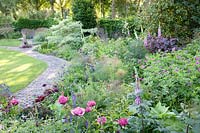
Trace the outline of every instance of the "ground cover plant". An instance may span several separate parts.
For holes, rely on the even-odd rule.
[[[40,61],[19,52],[12,51],[10,50],[0,49],[0,72],[1,72],[0,79],[0,83],[4,83],[10,86],[11,92],[15,92],[25,87],[32,81],[40,74],[45,70],[47,66],[44,62]]]

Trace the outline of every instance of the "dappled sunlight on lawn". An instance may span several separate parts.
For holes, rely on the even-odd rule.
[[[39,74],[40,74],[46,69],[47,65],[43,62],[35,59],[22,53],[17,52],[3,49],[0,49],[0,83],[5,83],[10,87],[12,92],[15,92],[26,87],[28,84],[36,78],[37,78]]]
[[[32,65],[30,62],[29,64],[25,64],[11,70],[6,72],[7,73],[20,72],[24,71],[30,68]]]

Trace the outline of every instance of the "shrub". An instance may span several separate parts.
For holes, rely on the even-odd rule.
[[[46,43],[42,43],[37,49],[37,51],[39,51],[40,53],[47,54],[51,54],[55,49],[56,51],[57,47],[54,43],[50,43],[44,42]]]
[[[78,57],[78,53],[77,50],[72,49],[69,45],[67,45],[65,46],[59,47],[58,49],[53,52],[57,55],[55,56],[57,56],[62,58],[66,60],[70,60],[76,57],[77,55]]]
[[[20,32],[16,31],[12,32],[11,32],[6,35],[8,39],[17,39],[21,37],[22,36]]]
[[[165,104],[180,111],[181,107],[180,103],[186,103],[184,104],[189,105],[195,101],[195,99],[199,99],[200,90],[199,86],[200,72],[199,74],[200,68],[199,60],[200,50],[200,46],[198,41],[194,41],[193,43],[189,45],[183,50],[177,51],[172,53],[158,54],[152,55],[147,58],[146,66],[143,73],[144,77],[144,89],[148,98],[156,102],[160,101]]]
[[[122,67],[122,62],[117,58],[116,57],[112,58],[105,57],[101,59],[102,60],[98,62],[94,67],[95,70],[93,74],[95,80],[100,81],[110,81],[122,78],[126,73],[125,69],[124,71]],[[118,74],[119,73],[121,74]]]
[[[72,7],[73,16],[73,20],[77,21],[81,21],[83,25],[83,29],[88,29],[96,27],[96,15],[95,11],[94,6],[91,1],[85,0],[74,0]]]
[[[50,29],[51,34],[45,38],[48,40],[48,43],[53,43],[58,45],[58,47],[60,47],[64,45],[69,45],[72,49],[77,50],[81,47],[83,43],[82,38],[82,31],[81,33],[82,25],[81,26],[80,22],[73,22],[71,19],[67,19],[62,21],[57,25],[52,26]]]
[[[144,44],[145,46],[148,51],[152,53],[161,52],[161,51],[164,52],[170,52],[174,50],[174,51],[178,49],[178,39],[174,38],[165,38],[161,36],[155,37],[154,37],[149,34],[147,37],[146,39],[145,37]]]

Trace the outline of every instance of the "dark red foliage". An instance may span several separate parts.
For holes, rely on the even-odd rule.
[[[166,52],[170,52],[176,50],[178,50],[178,39],[176,38],[165,38],[161,36],[159,37],[154,37],[149,34],[146,39],[144,43],[145,47],[146,47],[146,49],[152,53],[160,52],[161,51]]]
[[[36,104],[38,102],[42,102],[45,98],[47,96],[43,95],[40,95],[42,96],[38,96],[35,100]]]

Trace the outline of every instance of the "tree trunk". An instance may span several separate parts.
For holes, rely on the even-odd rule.
[[[62,20],[64,17],[64,9],[65,8],[61,7],[61,14]]]
[[[54,3],[55,1],[54,0],[50,0],[51,10],[51,11],[53,15],[55,11],[54,8]]]
[[[112,19],[115,19],[116,14],[115,7],[115,0],[112,0]]]
[[[102,2],[102,12],[103,18],[105,18],[105,14],[104,5]]]

